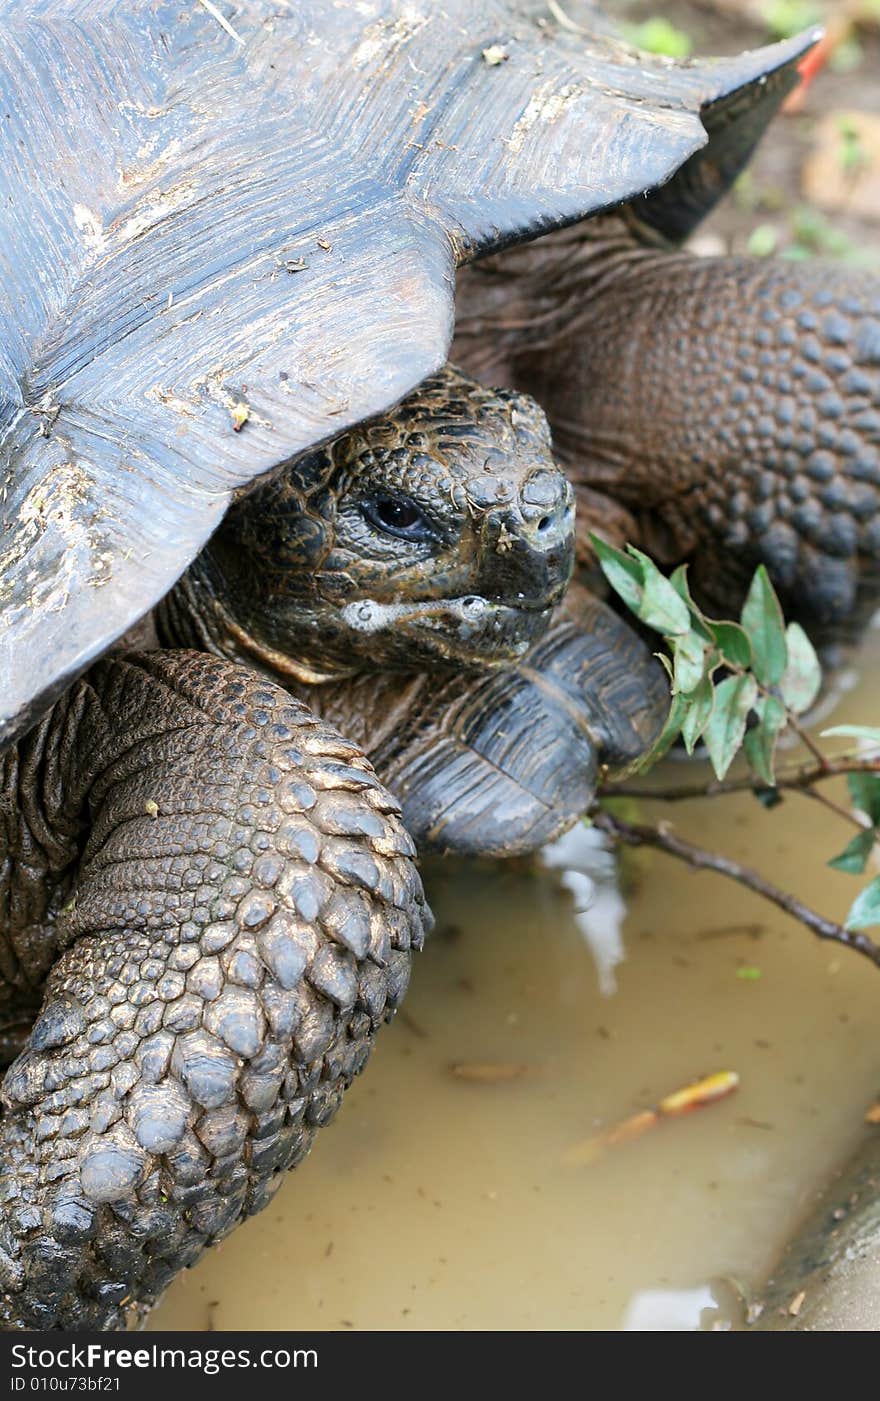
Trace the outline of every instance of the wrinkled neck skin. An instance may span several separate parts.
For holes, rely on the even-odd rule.
[[[455,338],[451,355],[467,372],[484,381],[514,388],[523,379],[517,363],[527,352],[552,354],[571,344],[571,337],[595,319],[594,307],[605,292],[614,290],[621,278],[648,269],[664,270],[673,258],[690,261],[689,256],[675,252],[657,233],[638,222],[628,209],[570,226],[461,268],[458,274]]]
[[[236,606],[239,591],[231,592],[228,581],[207,552],[203,552],[156,610],[156,628],[160,644],[167,647],[190,647],[240,662],[263,675],[282,682],[290,688],[313,685],[354,675],[360,668],[345,660],[341,638],[326,637],[326,644],[292,655],[256,634],[249,627],[250,601]],[[303,599],[303,625],[318,628],[316,613]]]

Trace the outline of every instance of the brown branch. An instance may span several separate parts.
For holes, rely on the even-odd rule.
[[[845,821],[861,830],[867,830],[873,825],[866,815],[860,815],[833,800],[816,788],[807,787],[800,790],[802,796],[815,800],[827,809]]]
[[[774,791],[752,774],[741,778],[670,788],[634,786],[626,782],[603,785],[600,795],[604,797],[620,796],[667,801],[676,801],[712,797],[732,793]],[[780,791],[798,791],[806,793],[817,783],[852,773],[872,773],[880,775],[880,757],[866,758],[844,756],[825,760],[823,764],[813,764],[778,774],[775,788]]]
[[[802,743],[810,752],[816,761],[817,765],[821,770],[826,771],[830,762],[817,744],[789,710],[787,716],[788,727],[798,736]]]
[[[662,850],[698,870],[710,870],[728,877],[774,904],[811,930],[818,938],[835,942],[862,954],[880,968],[880,947],[864,934],[847,930],[842,926],[826,919],[789,894],[768,882],[756,872],[730,859],[705,850],[681,839],[665,827],[629,823],[606,810],[597,808],[590,815],[593,825],[615,840],[633,846],[651,846]]]

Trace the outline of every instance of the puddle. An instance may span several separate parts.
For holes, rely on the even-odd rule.
[[[403,1015],[383,1033],[371,1063],[306,1163],[288,1178],[272,1205],[176,1282],[150,1320],[155,1329],[691,1329],[710,1322],[720,1279],[759,1280],[819,1186],[864,1136],[863,1113],[880,1088],[876,1032],[880,977],[863,958],[821,943],[785,916],[718,876],[693,873],[659,853],[638,853],[625,859],[624,960],[619,962],[620,912],[613,887],[602,887],[605,935],[598,918],[584,920],[587,886],[559,870],[439,864],[425,870],[439,930],[419,960]],[[859,885],[823,864],[850,838],[846,828],[817,804],[795,797],[770,814],[748,796],[664,809],[683,835],[750,863],[830,916],[842,918]],[[718,1070],[737,1071],[741,1087],[732,1097],[680,1119],[665,1121],[636,1141],[609,1149],[588,1166],[566,1166],[568,1150],[697,1077]],[[876,721],[880,634],[864,653],[860,682],[835,709],[834,723]],[[507,1079],[458,1078],[449,1069],[456,1062],[508,1067]],[[657,781],[695,781],[703,768],[669,762]]]

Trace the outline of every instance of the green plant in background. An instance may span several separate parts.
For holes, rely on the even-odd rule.
[[[750,790],[769,808],[779,803],[785,791],[809,793],[859,829],[844,851],[828,862],[834,869],[862,875],[880,838],[880,728],[844,725],[824,732],[823,736],[854,739],[875,757],[856,752],[828,758],[801,726],[801,717],[813,706],[822,685],[821,662],[799,623],[787,623],[764,565],[755,570],[739,619],[710,619],[692,598],[684,565],[667,578],[649,557],[631,545],[621,551],[594,535],[592,541],[607,583],[641,623],[662,637],[665,649],[657,654],[670,680],[670,705],[667,719],[655,743],[632,768],[628,777],[651,769],[678,739],[690,754],[702,742],[716,777],[713,785],[642,792],[640,796],[671,800]],[[590,815],[609,834],[635,845],[654,844],[695,865],[720,870],[783,906],[822,936],[854,946],[880,964],[880,947],[854,932],[880,924],[880,876],[858,895],[843,926],[831,924],[736,863],[689,846],[661,826],[644,828],[622,820],[604,808]],[[780,775],[777,770],[779,740],[792,730],[811,752],[812,762]],[[847,810],[817,791],[822,781],[846,774],[852,810]],[[747,777],[726,782],[733,760],[741,753],[748,768]],[[604,790],[605,798],[618,790],[617,784]],[[619,791],[635,793],[625,785]]]
[[[764,0],[760,8],[764,23],[772,36],[777,39],[791,38],[823,20],[823,7],[814,0]]]
[[[648,52],[674,58],[686,58],[691,55],[694,45],[691,36],[661,16],[653,16],[638,24],[625,26],[626,36],[634,46]]]
[[[866,824],[862,832],[852,839],[845,849],[828,863],[831,867],[851,874],[862,875],[880,838],[880,774],[859,772],[847,774],[847,785],[853,808],[864,816]],[[846,927],[853,930],[880,925],[880,877],[876,877],[859,895],[850,910]],[[846,737],[858,739],[870,746],[880,747],[880,729],[860,726],[838,726],[823,732],[823,737]]]
[[[788,228],[776,223],[761,223],[754,228],[746,244],[746,252],[753,257],[769,257],[775,254],[791,261],[804,261],[814,257],[831,258],[844,264],[854,266],[876,266],[877,254],[875,250],[858,248],[844,232],[837,228],[817,210],[806,204],[798,204],[790,211]]]

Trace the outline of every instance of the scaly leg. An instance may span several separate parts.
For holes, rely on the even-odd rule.
[[[389,797],[360,753],[279,689],[230,663],[198,653],[162,652],[101,662],[69,691],[19,750],[43,746],[43,816],[68,833],[86,825],[71,897],[55,924],[62,952],[49,973],[42,1007],[25,1050],[4,1076],[0,1128],[0,1319],[7,1328],[116,1328],[150,1304],[178,1271],[270,1199],[285,1170],[299,1162],[366,1060],[376,1028],[395,1009],[407,984],[411,949],[420,946],[429,918],[412,858],[413,848]]]

